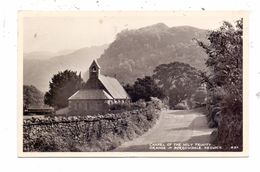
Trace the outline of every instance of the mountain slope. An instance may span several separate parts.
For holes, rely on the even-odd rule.
[[[24,84],[29,85],[34,85],[39,89],[42,91],[47,91],[49,86],[49,82],[54,74],[55,74],[59,71],[62,71],[67,69],[80,72],[84,72],[86,71],[93,60],[94,59],[101,57],[99,56],[105,51],[103,50],[107,48],[107,45],[101,45],[103,46],[98,46],[83,48],[66,55],[62,55],[46,59],[44,58],[37,58],[37,55],[33,58],[28,58],[24,57]]]
[[[133,83],[137,77],[143,77],[146,75],[151,75],[156,66],[176,61],[187,63],[199,69],[205,69],[205,59],[207,56],[205,52],[201,49],[193,39],[195,38],[201,40],[206,41],[207,30],[203,30],[188,26],[173,27],[171,28],[162,23],[161,23],[135,30],[125,30],[116,35],[116,39],[105,51],[98,60],[99,63],[102,68],[102,73],[111,76],[116,76],[119,81],[126,83]]]
[[[51,54],[46,52],[40,53],[24,54],[24,84],[30,85],[34,85],[42,91],[47,91],[51,77],[59,71],[62,71],[66,69],[82,72],[82,75],[85,81],[88,76],[87,70],[93,59],[99,58],[98,61],[101,67],[101,73],[109,76],[116,77],[121,82],[128,83],[132,83],[139,77],[143,77],[146,75],[151,75],[156,66],[176,61],[187,63],[199,69],[205,69],[205,59],[207,56],[203,50],[197,44],[193,39],[194,38],[201,40],[206,41],[207,30],[203,30],[188,26],[173,27],[169,27],[162,23],[157,24],[135,30],[125,30],[117,34],[116,38],[109,46],[107,45],[93,47],[83,48],[68,54],[50,57]]]

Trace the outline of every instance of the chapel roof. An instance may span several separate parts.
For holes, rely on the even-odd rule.
[[[100,75],[99,79],[107,90],[111,96],[115,99],[129,99],[129,97],[127,93],[117,79],[111,77]]]
[[[90,99],[94,100],[101,99],[130,99],[129,95],[127,93],[117,79],[110,77],[98,74],[99,76],[95,79],[98,79],[102,84],[104,88],[104,89],[99,88],[101,87],[93,88],[88,88],[82,89],[78,91],[73,95],[69,98],[69,100],[82,99],[82,100],[86,99],[90,100]],[[99,69],[100,67],[95,59],[92,63],[91,66],[96,65]],[[88,80],[91,82],[94,80]]]

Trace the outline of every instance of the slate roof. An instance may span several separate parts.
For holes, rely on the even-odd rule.
[[[69,100],[97,100],[101,99],[106,100],[113,99],[107,92],[101,89],[83,89],[79,90],[68,99]]]
[[[117,79],[110,77],[101,75],[100,74],[99,79],[107,90],[111,96],[115,99],[130,99],[130,98],[126,92]]]

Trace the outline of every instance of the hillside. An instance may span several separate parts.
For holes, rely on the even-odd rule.
[[[199,69],[205,69],[204,61],[205,63],[206,53],[192,40],[195,38],[206,41],[206,37],[207,31],[188,26],[169,27],[164,24],[160,23],[135,30],[125,30],[117,34],[116,39],[109,45],[96,46],[83,48],[72,52],[71,50],[56,53],[44,52],[38,52],[28,53],[24,55],[24,84],[29,85],[34,85],[42,91],[47,91],[51,77],[59,71],[68,69],[80,72],[80,70],[85,81],[88,77],[87,70],[93,59],[99,58],[98,61],[102,69],[100,73],[115,77],[121,82],[128,83],[132,83],[139,77],[143,77],[146,75],[151,75],[156,66],[176,61],[187,63]]]
[[[102,73],[110,76],[114,76],[122,82],[127,83],[133,83],[137,77],[143,77],[146,75],[151,75],[156,66],[176,61],[187,63],[199,69],[205,69],[205,62],[206,54],[197,44],[193,39],[194,38],[201,40],[206,41],[206,35],[208,31],[188,26],[173,27],[169,27],[164,24],[161,23],[135,30],[125,30],[117,34],[115,41],[111,43],[98,60],[99,63],[102,68]]]
[[[42,91],[47,91],[49,86],[49,82],[51,79],[51,77],[59,71],[64,71],[62,70],[69,69],[75,71],[81,72],[85,72],[88,68],[93,59],[99,58],[100,56],[104,51],[107,47],[107,45],[101,45],[103,46],[98,46],[88,47],[80,49],[68,54],[53,57],[49,57],[47,58],[45,54],[38,53],[34,53],[34,57],[32,59],[32,56],[24,55],[24,84],[27,85],[33,85],[35,86]],[[40,58],[44,56],[46,58]]]

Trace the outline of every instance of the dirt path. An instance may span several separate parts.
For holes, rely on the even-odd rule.
[[[156,125],[145,134],[131,141],[124,143],[113,151],[151,151],[149,145],[157,143],[184,143],[182,142],[189,143],[209,143],[209,136],[213,130],[208,128],[207,123],[206,117],[201,111],[197,110],[185,110],[181,111],[175,110],[162,111],[162,112],[158,121]]]

